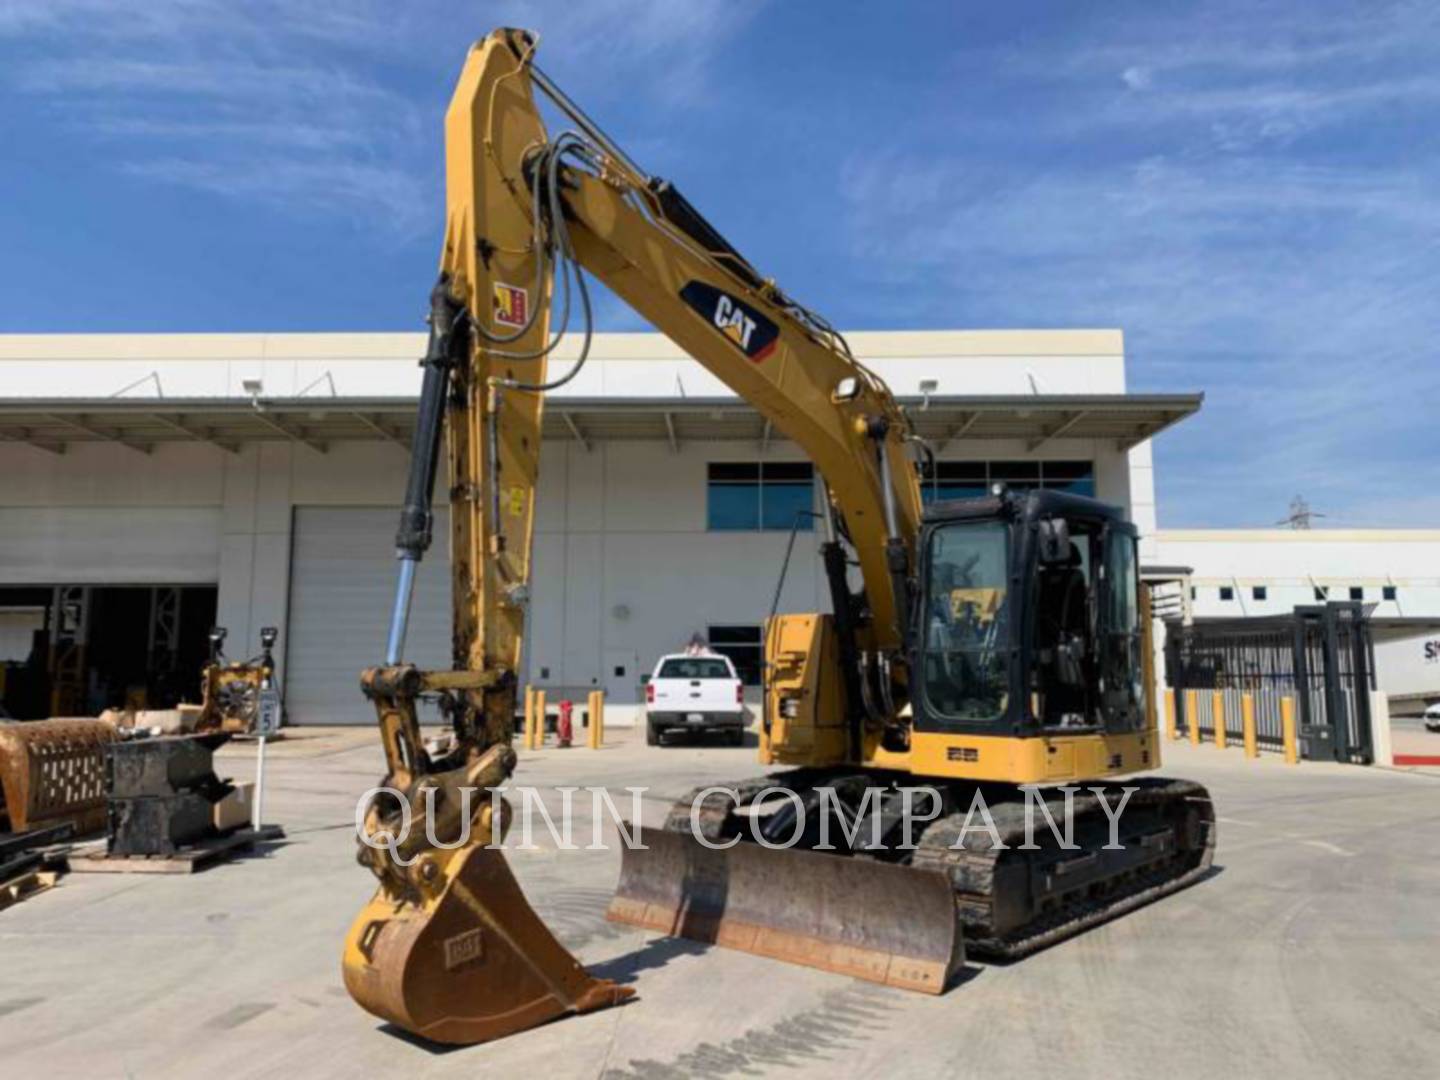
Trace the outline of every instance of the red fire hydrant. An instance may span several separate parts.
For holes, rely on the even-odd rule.
[[[566,748],[571,745],[573,733],[573,722],[572,718],[573,704],[570,700],[562,700],[559,704],[559,714],[556,731],[557,739],[557,747]]]

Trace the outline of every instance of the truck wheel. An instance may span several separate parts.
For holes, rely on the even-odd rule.
[[[660,737],[656,728],[652,724],[647,724],[646,731],[646,742],[647,746],[656,746],[660,745]]]

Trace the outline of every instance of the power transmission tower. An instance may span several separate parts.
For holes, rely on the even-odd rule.
[[[1326,514],[1313,511],[1302,495],[1297,494],[1289,503],[1289,516],[1275,523],[1277,525],[1287,527],[1294,530],[1310,530],[1312,519],[1326,517]]]

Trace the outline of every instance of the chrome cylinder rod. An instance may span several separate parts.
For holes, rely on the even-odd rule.
[[[386,665],[393,666],[401,662],[407,631],[417,561],[414,557],[403,555],[399,558],[400,568],[386,649]]]

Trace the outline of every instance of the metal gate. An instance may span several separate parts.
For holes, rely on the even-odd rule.
[[[1282,748],[1281,698],[1294,698],[1301,753],[1308,759],[1369,764],[1374,759],[1369,698],[1374,685],[1373,645],[1365,605],[1358,602],[1332,602],[1322,605],[1297,607],[1291,615],[1206,621],[1187,626],[1167,622],[1166,658],[1167,681],[1176,692],[1177,723],[1187,726],[1193,719],[1203,736],[1215,737],[1217,696],[1227,735],[1238,740],[1242,735],[1241,696],[1253,696],[1257,741],[1262,748]]]

